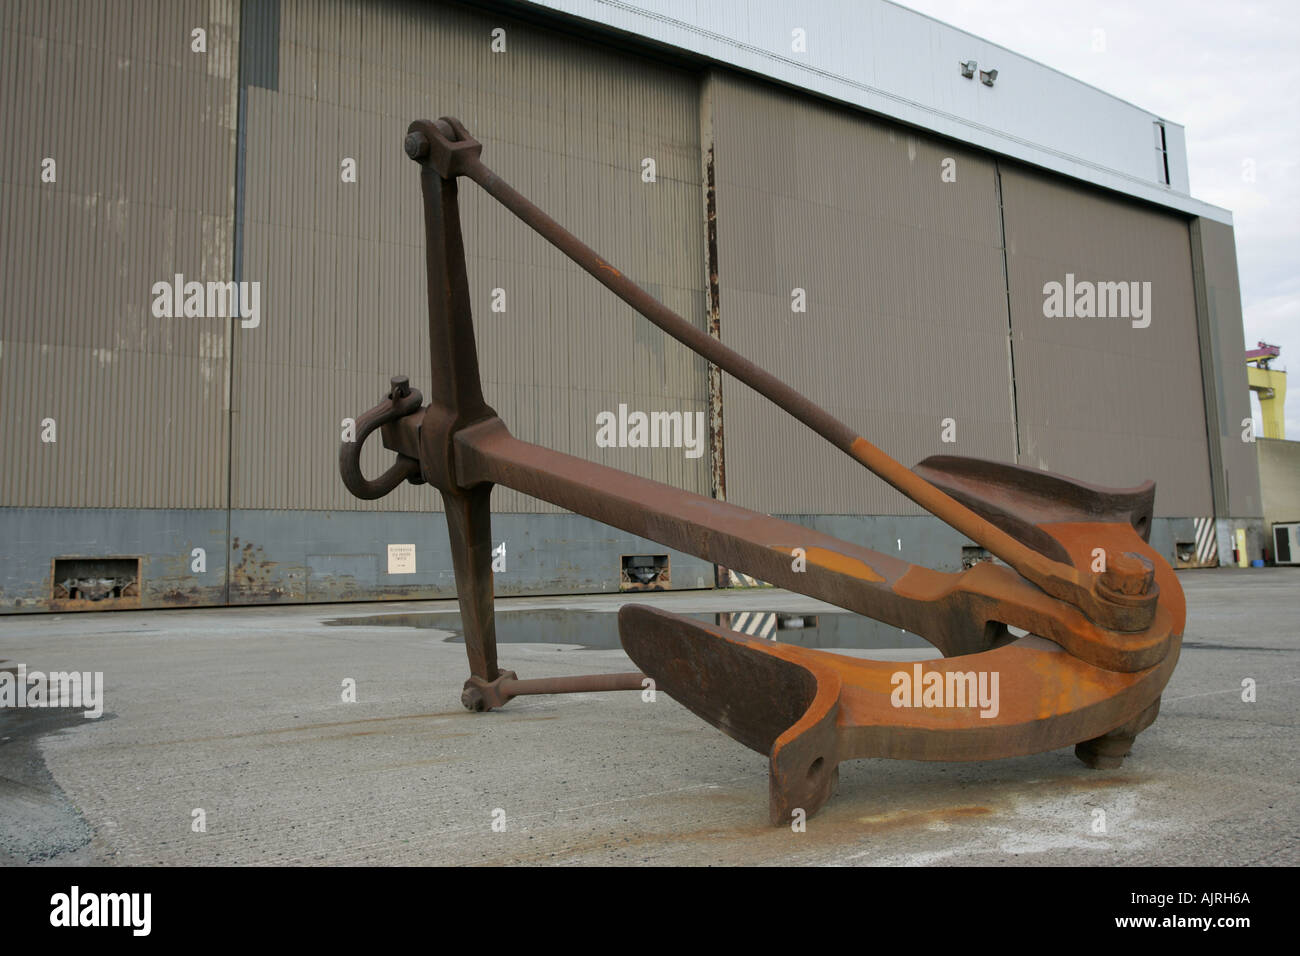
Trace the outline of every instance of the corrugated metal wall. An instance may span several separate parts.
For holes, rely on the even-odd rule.
[[[1166,516],[1213,514],[1188,222],[1185,218],[1077,187],[1033,171],[1003,167],[1002,186],[1011,288],[1012,320],[1022,463],[1108,486],[1135,485],[1148,478],[1157,481],[1156,514]],[[1137,329],[1125,318],[1045,318],[1045,283],[1066,281],[1067,272],[1078,282],[1151,282],[1150,326]]]
[[[341,419],[358,415],[384,396],[390,374],[405,373],[419,389],[429,374],[422,221],[417,168],[401,150],[409,121],[454,114],[484,145],[485,163],[672,308],[704,327],[703,241],[697,78],[682,71],[502,17],[444,4],[284,0],[279,9],[278,89],[248,89],[244,278],[262,281],[261,327],[237,331],[233,507],[239,508],[424,510],[439,506],[436,493],[409,485],[376,503],[357,502],[341,487],[336,465]],[[484,391],[514,435],[682,487],[708,493],[708,455],[689,460],[680,449],[597,449],[595,415],[625,402],[632,410],[707,411],[706,365],[629,310],[470,183],[461,182],[461,205]],[[492,502],[497,512],[555,509],[502,488]],[[376,435],[367,461],[372,476],[386,466]],[[656,160],[657,183],[641,183],[642,159]],[[356,159],[357,183],[341,182],[343,159]],[[491,312],[492,289],[505,289],[506,312]],[[493,29],[505,29],[505,52],[492,52]]]
[[[1013,461],[1015,452],[1004,272],[994,164],[984,156],[867,117],[743,79],[716,74],[710,84],[717,186],[721,334],[723,341],[793,385],[908,466],[931,454],[958,454]],[[771,514],[920,514],[920,509],[742,385],[723,379],[728,500]],[[794,288],[806,290],[807,313],[791,311]],[[956,443],[943,442],[943,419],[954,418]],[[942,181],[944,159],[953,158],[956,182]]]
[[[0,338],[0,506],[22,539],[23,569],[0,582],[23,608],[48,600],[50,559],[65,554],[143,554],[147,600],[217,600],[225,561],[196,577],[184,559],[193,546],[250,548],[248,527],[272,529],[259,569],[281,566],[281,577],[242,585],[238,567],[224,600],[394,593],[374,557],[410,513],[437,509],[437,494],[410,485],[374,504],[351,499],[336,474],[341,421],[377,403],[395,372],[426,388],[429,371],[422,224],[417,170],[401,149],[410,119],[456,114],[484,144],[484,161],[668,305],[705,328],[704,155],[714,158],[721,339],[800,389],[907,465],[936,453],[1019,460],[1110,486],[1156,478],[1160,515],[1211,515],[1211,468],[1229,515],[1258,515],[1258,469],[1232,424],[1247,415],[1232,229],[1115,199],[844,108],[720,70],[701,75],[605,43],[453,4],[372,0],[129,0],[103,4],[25,1],[0,7],[0,135],[4,136]],[[707,495],[709,450],[692,460],[682,449],[598,449],[598,411],[708,411],[706,364],[650,326],[470,184],[462,187],[462,211],[485,394],[519,437]],[[733,380],[723,382],[727,498],[768,514],[914,516],[922,512]],[[591,523],[553,526],[521,516],[502,525],[548,560],[521,559],[512,586],[555,588],[554,581],[604,581],[626,541]],[[1120,320],[1043,319],[1043,283],[1070,272],[1082,279],[1152,281],[1154,321],[1141,331]],[[179,275],[203,282],[239,278],[260,283],[258,328],[223,318],[154,318],[153,284]],[[395,511],[363,518],[369,533],[325,534],[329,514],[273,515],[273,511]],[[435,541],[412,589],[442,587],[451,565]],[[493,499],[498,513],[556,510],[503,489]],[[373,475],[390,459],[373,440],[367,461]],[[1221,454],[1207,458],[1207,407]],[[40,181],[44,158],[57,162],[57,182]],[[190,50],[195,27],[206,29],[207,52]],[[57,442],[40,441],[45,418],[56,420]],[[644,158],[656,161],[657,183],[641,181]],[[792,289],[804,289],[807,312],[791,311]],[[343,160],[356,160],[356,183],[341,179]],[[492,312],[493,289],[504,289],[506,312]],[[345,568],[371,570],[345,590]],[[956,442],[943,442],[945,419],[954,419]]]
[[[93,3],[16,0],[0,5],[1,117],[0,178],[5,198],[0,249],[0,444],[6,459],[0,474],[0,504],[23,507],[203,508],[225,506],[228,322],[220,318],[154,318],[152,286],[179,273],[201,282],[229,277],[236,114],[232,40],[237,27],[232,5],[201,0],[160,4],[153,0]],[[207,53],[191,52],[191,29],[206,28]],[[54,443],[41,442],[43,419],[55,420]],[[54,159],[55,182],[42,182],[44,159]]]

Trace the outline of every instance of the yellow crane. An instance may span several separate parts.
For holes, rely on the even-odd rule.
[[[1285,413],[1286,371],[1270,369],[1270,362],[1280,355],[1280,347],[1260,341],[1257,348],[1246,351],[1246,361],[1248,368],[1248,387],[1259,395],[1263,433],[1262,437],[1282,440],[1285,436]]]

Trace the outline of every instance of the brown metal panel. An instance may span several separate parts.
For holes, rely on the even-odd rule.
[[[418,180],[400,146],[411,119],[456,114],[482,139],[496,169],[693,321],[704,324],[697,81],[689,75],[623,53],[503,17],[451,4],[319,3],[285,0],[281,7],[281,89],[248,91],[245,271],[264,261],[263,314],[276,327],[236,333],[240,368],[233,497],[237,507],[275,508],[421,510],[437,507],[427,488],[406,487],[377,502],[358,502],[322,464],[336,458],[340,419],[370,407],[395,373],[406,373],[417,388],[428,371],[427,309]],[[461,193],[469,275],[487,397],[520,437],[697,490],[707,490],[707,457],[685,460],[681,450],[597,448],[595,414],[625,405],[648,412],[704,409],[705,365],[636,316],[468,183]],[[492,501],[499,511],[553,511],[555,507],[501,488]],[[340,183],[339,164],[344,155],[357,159],[358,183]],[[640,162],[647,155],[657,160],[658,183],[642,184]],[[507,54],[491,53],[491,29],[507,29]],[[368,448],[364,457],[371,474],[382,469],[384,456]],[[506,312],[491,312],[492,289],[506,292]],[[279,400],[268,376],[295,383]],[[260,216],[274,224],[270,232],[254,226]]]
[[[32,9],[14,10],[5,23],[19,28],[2,40],[22,82],[5,85],[4,100],[19,107],[6,120],[7,141],[23,144],[12,167],[11,201],[4,222],[2,276],[9,304],[0,331],[6,414],[0,417],[0,441],[19,452],[0,477],[0,506],[215,508],[224,503],[225,445],[223,394],[213,387],[224,379],[225,348],[212,332],[221,322],[199,317],[154,317],[152,284],[182,272],[188,280],[221,280],[229,274],[229,228],[234,138],[225,113],[210,107],[228,97],[231,84],[204,56],[189,52],[189,28],[209,23],[207,4],[140,3],[56,4],[37,17]],[[48,155],[57,161],[57,182],[41,183],[40,160]],[[57,443],[39,442],[41,418],[57,421]],[[221,62],[222,42],[209,35],[209,57]]]
[[[906,464],[934,454],[957,454],[1012,461],[1014,446],[999,224],[993,163],[983,157],[864,116],[738,78],[715,74],[710,85],[714,130],[721,340],[799,389]],[[920,510],[790,419],[775,417],[763,398],[723,378],[728,501],[769,513],[918,514]],[[957,182],[941,181],[942,161],[951,156],[957,163]],[[956,443],[942,442],[942,420],[956,419]],[[792,311],[792,289],[806,290],[807,312]]]
[[[1157,514],[1165,517],[1213,514],[1188,229],[1184,218],[1072,185],[1038,172],[1003,167],[1002,184],[1010,278],[1022,463],[1110,486],[1135,485],[1148,478],[1157,481]],[[1044,316],[1046,283],[1066,283],[1069,274],[1078,282],[1150,282],[1150,326],[1134,328],[1132,318],[1072,318]]]

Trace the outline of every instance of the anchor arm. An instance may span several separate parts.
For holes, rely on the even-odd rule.
[[[675,700],[747,747],[769,756],[769,821],[774,825],[786,824],[799,809],[811,817],[834,792],[840,761],[871,757],[925,760],[973,761],[1031,754],[1104,738],[1119,726],[1129,732],[1120,739],[1121,756],[1134,734],[1153,720],[1159,697],[1178,660],[1179,642],[1157,664],[1138,672],[1120,674],[1095,667],[1033,637],[981,653],[917,664],[866,660],[755,639],[647,606],[625,605],[619,612],[620,637],[631,659]],[[998,677],[986,705],[976,698],[966,706],[924,706],[919,686],[913,689],[914,667],[937,675],[940,681],[972,691]],[[1078,744],[1081,758],[1090,752],[1087,744]],[[1010,695],[997,693],[1001,686],[1015,689]]]

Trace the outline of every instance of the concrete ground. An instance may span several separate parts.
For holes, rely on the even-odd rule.
[[[767,826],[767,762],[662,695],[652,704],[629,692],[514,699],[502,712],[470,715],[457,702],[467,669],[452,602],[130,612],[0,618],[0,659],[35,670],[103,671],[104,716],[96,720],[63,710],[0,709],[0,863],[123,864],[1229,864],[1300,863],[1300,751],[1295,740],[1300,662],[1297,621],[1300,571],[1281,568],[1183,572],[1189,621],[1182,658],[1165,693],[1161,715],[1120,770],[1089,771],[1067,750],[979,764],[863,760],[841,765],[839,792],[802,832]],[[623,652],[588,636],[603,629],[615,645],[617,596],[501,600],[520,642],[501,645],[502,664],[527,677],[632,669]],[[640,595],[637,600],[685,613],[747,609],[833,612],[824,605],[785,591]],[[857,653],[905,661],[932,655],[906,647]],[[420,615],[397,627],[346,621],[385,614]],[[1242,701],[1244,678],[1257,681],[1257,701]],[[347,679],[355,680],[356,703],[342,700]]]

